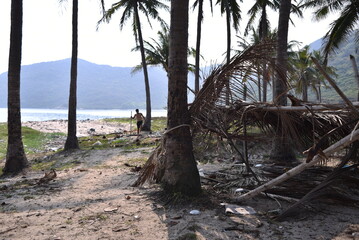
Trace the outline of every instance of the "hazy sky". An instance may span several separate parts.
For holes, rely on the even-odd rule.
[[[24,5],[22,65],[71,58],[71,17],[72,1],[68,0],[68,3],[59,4],[59,0],[23,0]],[[121,12],[115,14],[110,24],[103,23],[96,32],[97,21],[101,18],[99,0],[79,0],[79,42],[78,57],[94,63],[115,66],[131,67],[140,63],[140,53],[130,51],[135,46],[135,42],[130,23],[129,21],[121,32],[119,28],[119,20]],[[201,52],[205,59],[202,63],[207,64],[215,61],[222,62],[226,48],[226,31],[225,18],[220,16],[218,5],[216,6],[214,16],[210,15],[209,6],[205,5],[205,15],[202,33],[202,43]],[[304,19],[292,18],[297,26],[290,25],[289,39],[301,41],[304,45],[312,42],[320,38],[326,33],[333,18],[319,22],[313,22],[309,10]],[[10,0],[0,0],[0,73],[7,71],[10,31]],[[197,11],[193,12],[191,8],[190,14],[189,39],[189,45],[195,48],[196,34],[196,25]],[[147,41],[150,37],[157,39],[157,28],[152,29],[145,22],[143,17],[144,30],[143,35]],[[254,1],[246,0],[242,5],[242,19],[241,24],[243,30],[247,22],[246,12]],[[270,13],[272,29],[276,27],[278,19],[276,13]],[[232,39],[232,48],[236,48],[237,39],[234,35]],[[108,0],[105,2],[108,8],[115,0]],[[169,13],[163,13],[162,18],[169,19]],[[242,35],[244,30],[237,34]]]

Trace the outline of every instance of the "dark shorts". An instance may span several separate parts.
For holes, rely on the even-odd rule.
[[[141,127],[143,123],[143,121],[137,121],[137,128],[141,128]]]

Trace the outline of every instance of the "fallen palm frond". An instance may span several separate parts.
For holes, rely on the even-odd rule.
[[[340,175],[346,174],[351,170],[359,166],[356,164],[349,167],[338,167],[320,184],[310,191],[302,198],[290,207],[283,212],[277,217],[276,216],[276,220],[280,221],[284,219],[292,213],[297,210],[298,210],[298,207],[304,204],[308,201],[318,196],[326,194],[327,193],[323,190],[329,185],[335,181]],[[346,196],[348,197],[347,198],[353,201],[359,201],[359,198]]]
[[[238,201],[242,201],[253,197],[268,189],[269,189],[290,178],[300,173],[306,169],[314,165],[320,161],[321,161],[321,157],[320,155],[316,155],[309,163],[303,163],[272,180],[249,192],[243,195],[238,198]],[[332,145],[323,151],[325,155],[329,156],[330,155],[344,148],[359,139],[359,130],[356,130],[354,133],[347,136],[336,143]]]

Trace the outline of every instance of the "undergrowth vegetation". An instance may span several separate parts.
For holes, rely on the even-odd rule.
[[[55,139],[66,136],[64,133],[45,133],[26,127],[22,127],[22,134],[24,147],[26,155],[33,159],[30,167],[34,170],[46,170],[53,169],[62,170],[71,168],[81,163],[76,159],[61,163],[51,158],[52,155],[63,150],[62,147],[55,152],[48,152],[48,146],[54,138]],[[159,137],[144,137],[137,141],[135,136],[130,137],[129,133],[115,133],[104,135],[92,135],[78,138],[81,151],[82,150],[102,149],[115,148],[121,148],[124,152],[141,151],[140,148],[149,148],[156,147],[159,141]],[[6,123],[0,123],[0,160],[5,161],[7,146],[7,137],[8,135]],[[164,131],[166,124],[166,117],[158,117],[152,120],[152,132]],[[115,119],[106,119],[104,121],[120,123],[129,123],[129,119],[121,118]],[[142,164],[146,159],[134,159],[130,162],[133,164]],[[135,127],[135,122],[133,119],[133,130]],[[0,176],[3,170],[0,167]]]
[[[45,143],[49,141],[54,137],[61,135],[65,135],[62,133],[43,133],[39,131],[26,127],[22,127],[22,136],[24,147],[26,154],[30,154],[34,153],[38,151],[44,150],[45,144]],[[7,135],[8,137],[7,128],[7,124],[5,123],[0,123],[0,159],[1,159],[5,158],[6,154],[7,146]]]

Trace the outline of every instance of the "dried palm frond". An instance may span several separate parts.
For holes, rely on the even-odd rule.
[[[326,105],[321,105],[329,110],[319,112],[314,110],[316,105],[312,103],[305,103],[299,100],[299,104],[307,109],[304,111],[283,111],[270,109],[267,107],[276,107],[275,105],[267,103],[257,102],[255,91],[252,89],[257,83],[257,76],[263,71],[262,66],[272,66],[271,70],[272,74],[281,74],[280,68],[272,64],[273,60],[272,58],[275,47],[274,42],[264,42],[251,47],[233,57],[228,64],[221,65],[214,69],[205,81],[203,86],[190,108],[190,112],[193,120],[193,124],[196,129],[204,129],[215,133],[224,138],[251,139],[251,136],[244,136],[243,126],[257,126],[264,134],[271,134],[278,133],[292,140],[292,141],[298,149],[304,149],[316,143],[320,138],[333,129],[344,125],[352,119],[350,110],[346,109],[335,111],[330,110],[334,106]],[[352,130],[354,125],[350,124],[331,134],[328,144],[345,136]]]

